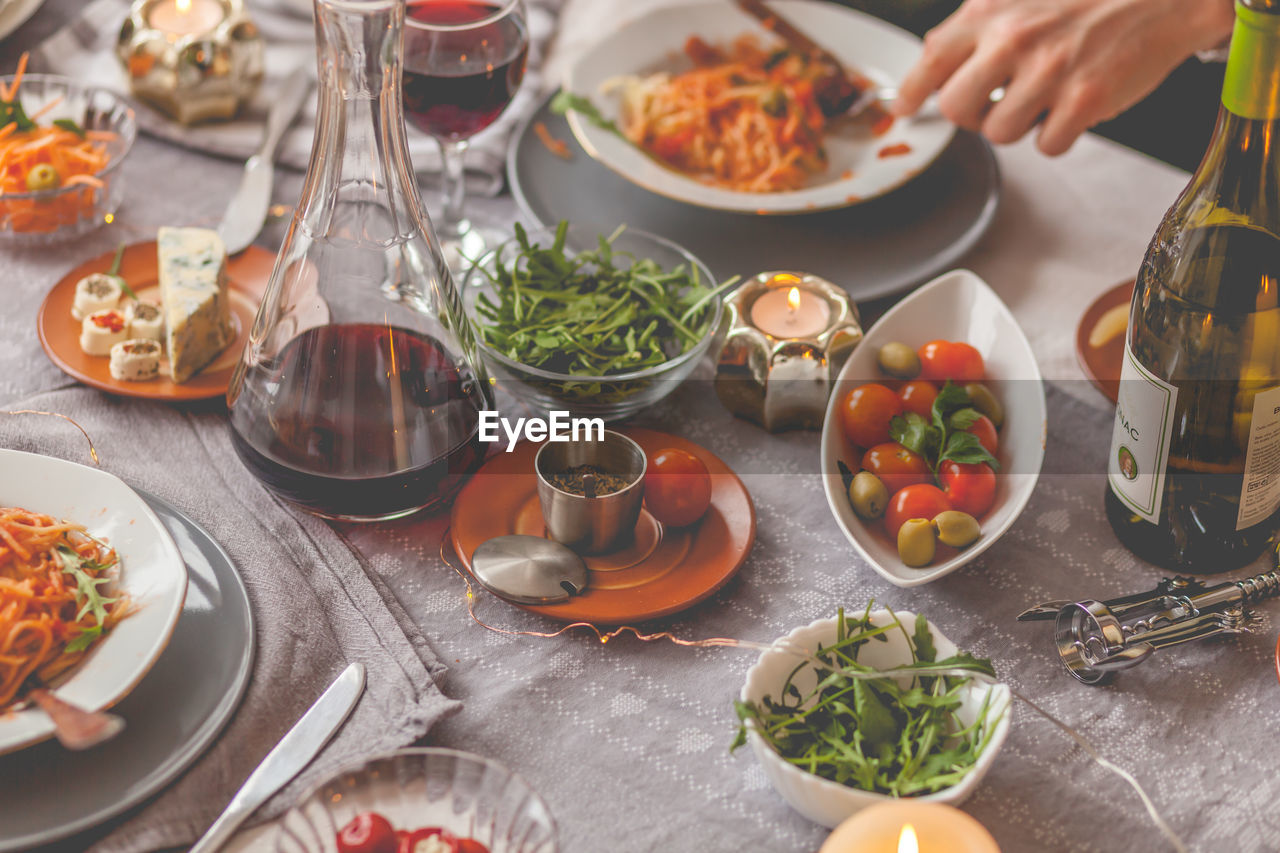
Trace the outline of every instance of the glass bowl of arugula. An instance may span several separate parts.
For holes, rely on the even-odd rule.
[[[733,749],[748,743],[773,787],[798,813],[831,828],[861,809],[887,799],[910,798],[958,805],[977,788],[1009,734],[1011,694],[1008,686],[997,683],[990,662],[960,651],[921,614],[870,608],[864,611],[816,621],[777,640],[749,671],[736,708],[741,724]]]
[[[664,398],[691,374],[708,350],[719,329],[724,311],[721,293],[737,280],[716,284],[708,267],[677,244],[646,232],[622,227],[607,235],[562,221],[557,228],[527,232],[517,223],[514,238],[483,257],[468,273],[463,286],[463,302],[476,334],[480,353],[497,386],[543,412],[562,410],[578,415],[613,420],[628,417]]]
[[[55,75],[31,74],[0,76],[0,239],[17,246],[47,245],[82,235],[109,221],[123,200],[125,181],[121,167],[134,142],[137,130],[135,113],[123,99],[108,90]]]

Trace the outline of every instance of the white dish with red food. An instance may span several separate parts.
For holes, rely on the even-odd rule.
[[[876,572],[897,586],[910,587],[933,581],[974,560],[1010,528],[1031,497],[1043,462],[1047,422],[1043,382],[1031,346],[1007,307],[982,279],[968,270],[955,270],[923,286],[890,310],[872,327],[842,369],[830,399],[822,435],[821,462],[827,501],[841,529]],[[854,510],[848,481],[865,467],[875,468],[888,493],[882,517],[864,517]],[[948,529],[939,542],[937,516],[944,510],[964,511],[978,521],[978,536],[962,548],[946,545]],[[907,521],[910,532],[935,539],[934,558],[917,567],[907,564],[898,548],[898,527]],[[904,344],[918,356],[920,375],[914,380],[898,378],[911,372],[909,363],[892,376],[878,362],[887,344]],[[981,384],[992,399],[965,392],[964,385]],[[893,447],[895,437],[923,452],[917,454]],[[926,384],[940,394],[936,413]],[[979,410],[990,413],[993,400],[999,427]],[[949,515],[939,521],[955,521],[959,516]]]

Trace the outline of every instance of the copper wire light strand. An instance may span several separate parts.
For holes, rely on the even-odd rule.
[[[55,417],[66,421],[76,427],[84,437],[88,444],[90,457],[96,466],[101,466],[98,454],[91,438],[85,429],[75,420],[61,413],[38,410],[9,410],[0,412],[0,414],[15,415],[38,415]]]

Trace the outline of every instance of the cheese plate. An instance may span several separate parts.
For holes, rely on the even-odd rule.
[[[209,364],[182,383],[177,383],[163,371],[153,378],[141,381],[116,379],[112,376],[109,358],[87,354],[80,346],[81,323],[72,314],[78,282],[85,276],[109,271],[115,256],[113,251],[81,264],[68,272],[51,290],[40,307],[36,323],[41,343],[51,361],[71,377],[85,384],[116,395],[168,401],[187,401],[216,398],[225,394],[240,353],[243,349],[275,261],[275,254],[254,245],[245,251],[228,259],[226,267],[233,339]],[[160,302],[157,242],[145,241],[126,246],[118,272],[142,301]]]

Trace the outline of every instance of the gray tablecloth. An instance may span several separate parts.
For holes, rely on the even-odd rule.
[[[1109,437],[1109,407],[1079,377],[1070,345],[1076,318],[1089,300],[1134,270],[1154,225],[1186,176],[1097,139],[1087,138],[1061,161],[1043,161],[1028,144],[1001,151],[1006,196],[992,232],[965,262],[995,286],[1029,333],[1051,385],[1048,457],[1036,494],[1016,526],[977,563],[930,586],[905,591],[886,584],[856,557],[832,520],[818,482],[816,433],[771,436],[728,416],[698,383],[686,386],[640,421],[704,443],[744,476],[759,514],[756,546],[737,579],[712,600],[660,626],[685,637],[730,636],[764,641],[868,598],[927,613],[960,646],[992,659],[1003,678],[1084,734],[1141,780],[1175,829],[1198,852],[1280,850],[1277,687],[1271,662],[1272,622],[1259,635],[1204,643],[1165,652],[1104,688],[1081,687],[1058,670],[1047,625],[1017,625],[1012,617],[1028,603],[1045,598],[1103,596],[1145,588],[1160,576],[1119,547],[1103,518],[1101,462]],[[437,548],[447,520],[437,517],[349,530],[371,566],[392,587],[450,670],[441,687],[465,709],[432,730],[427,742],[484,753],[518,770],[545,796],[558,820],[565,853],[675,851],[812,851],[826,832],[796,815],[773,793],[749,753],[727,754],[735,725],[732,705],[753,655],[725,649],[692,649],[622,640],[602,645],[585,635],[546,640],[492,635],[469,621],[459,579],[440,562]],[[1050,724],[1016,705],[1011,735],[988,778],[964,808],[989,827],[1005,851],[1167,851],[1132,791],[1097,766]],[[237,166],[142,138],[126,168],[131,184],[116,227],[57,250],[0,253],[9,299],[0,317],[0,404],[69,382],[41,353],[33,329],[38,302],[66,268],[166,222],[216,222]],[[482,597],[481,615],[503,627],[549,631],[554,624]],[[517,213],[508,199],[474,205],[479,220],[507,226]],[[295,201],[298,176],[286,173],[275,191],[278,202]]]

